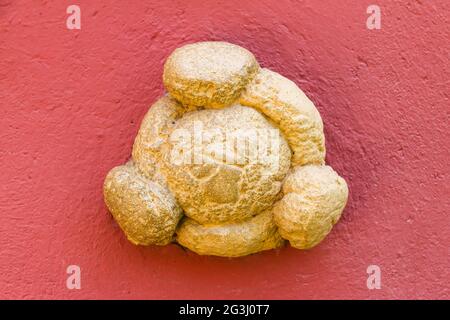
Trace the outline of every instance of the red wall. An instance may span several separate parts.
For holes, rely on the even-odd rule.
[[[423,1],[311,1],[245,1],[241,0],[211,1],[40,1],[0,0],[0,298],[237,298],[311,299],[316,298],[450,298],[449,143],[448,132],[450,63],[449,5],[447,0]],[[198,256],[175,245],[164,247],[135,247],[128,242],[105,208],[102,197],[102,182],[109,169],[126,161],[141,120],[151,103],[163,93],[161,77],[164,60],[173,49],[185,43],[208,39],[229,41],[251,49],[263,66],[271,68],[292,79],[312,98],[324,119],[328,150],[327,161],[347,180],[350,190],[349,203],[340,222],[321,245],[308,252],[287,248],[237,259],[228,259]],[[66,267],[71,264],[81,266],[81,290],[67,290],[66,285]],[[368,30],[366,9],[371,3],[381,6],[382,30]],[[72,3],[81,7],[81,30],[67,30],[66,9]],[[372,264],[380,265],[382,284],[381,290],[368,290],[366,268]]]

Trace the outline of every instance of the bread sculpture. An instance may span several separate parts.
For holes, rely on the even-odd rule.
[[[321,242],[339,219],[347,201],[348,193],[346,182],[330,167],[324,164],[325,148],[322,120],[315,106],[294,83],[276,72],[260,67],[253,54],[240,46],[224,42],[199,42],[176,49],[168,58],[164,66],[163,82],[168,93],[155,102],[144,118],[133,146],[132,157],[126,164],[113,168],[104,181],[104,197],[106,205],[129,240],[136,245],[166,245],[174,241],[198,254],[231,257],[237,257],[283,246],[287,239],[294,248],[309,249]]]

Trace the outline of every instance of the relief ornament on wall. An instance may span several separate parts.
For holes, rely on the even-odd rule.
[[[166,245],[174,241],[198,254],[231,257],[238,257],[283,246],[287,239],[294,248],[309,249],[321,242],[339,219],[347,201],[348,189],[345,181],[329,166],[325,165],[325,145],[322,119],[314,105],[295,83],[273,71],[260,67],[253,54],[240,46],[224,42],[200,42],[179,47],[167,59],[164,66],[163,81],[167,93],[152,105],[143,120],[133,146],[131,159],[125,164],[114,168],[108,173],[104,183],[104,197],[106,205],[129,240],[136,245]]]

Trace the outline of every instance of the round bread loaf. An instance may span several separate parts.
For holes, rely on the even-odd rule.
[[[184,210],[186,215],[200,223],[221,223],[243,221],[271,206],[280,190],[282,181],[290,166],[290,150],[279,130],[273,126],[256,110],[238,105],[216,110],[210,109],[186,113],[182,118],[177,121],[168,140],[169,147],[164,157],[165,173],[169,187]]]
[[[300,249],[308,249],[318,244],[331,230],[333,226],[339,219],[347,201],[348,195],[348,189],[345,180],[340,177],[331,167],[326,166],[307,165],[309,166],[296,167],[288,174],[283,185],[283,198],[274,205],[273,211],[275,221],[283,238],[287,239],[293,247]]]
[[[237,99],[244,88],[254,76],[259,68],[257,61],[251,52],[239,46],[224,42],[216,42],[209,41],[205,42],[200,42],[183,46],[175,50],[167,59],[164,66],[163,82],[166,89],[170,94],[184,105],[188,105],[203,106],[209,108],[221,108],[231,104]]]

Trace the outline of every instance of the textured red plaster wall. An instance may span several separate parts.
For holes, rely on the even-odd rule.
[[[447,0],[423,1],[334,1],[248,1],[236,0],[214,1],[40,1],[0,0],[0,298],[208,298],[285,298],[289,299],[336,298],[450,298],[449,143],[449,5]],[[202,257],[172,245],[165,247],[135,247],[128,242],[105,208],[102,197],[102,182],[109,169],[126,161],[141,120],[149,107],[163,92],[161,81],[163,61],[173,49],[185,43],[208,39],[225,40],[242,45],[254,52],[263,66],[271,68],[294,80],[313,100],[323,117],[327,142],[327,161],[349,182],[350,198],[342,219],[323,243],[309,252],[287,248],[237,259]],[[67,30],[66,25],[66,7],[75,3],[81,7],[81,30]],[[71,264],[81,266],[81,290],[67,290],[66,285],[66,267]],[[382,25],[380,30],[368,30],[366,9],[371,3],[381,6]],[[382,289],[368,291],[366,267],[379,264],[382,274]]]

